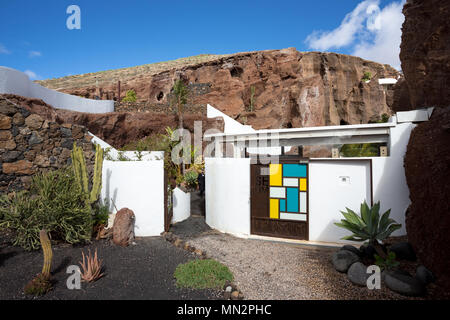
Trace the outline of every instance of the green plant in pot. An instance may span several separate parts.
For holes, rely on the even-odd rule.
[[[373,246],[380,258],[384,259],[388,258],[380,242],[387,238],[397,229],[401,228],[401,224],[395,223],[397,222],[389,217],[391,209],[388,210],[380,216],[379,212],[380,208],[380,202],[375,203],[371,209],[365,201],[361,204],[360,211],[360,216],[347,207],[347,212],[341,211],[345,219],[342,219],[340,223],[335,223],[335,225],[351,231],[353,235],[346,236],[341,239],[348,240],[366,242]]]

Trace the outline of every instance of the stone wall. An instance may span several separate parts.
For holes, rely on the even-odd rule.
[[[84,126],[68,124],[60,124],[46,120],[37,114],[31,113],[26,109],[15,104],[9,100],[0,97],[0,193],[10,192],[29,188],[34,174],[38,172],[44,172],[61,168],[71,163],[71,151],[74,142],[83,148],[89,173],[92,173],[95,151],[91,142],[91,137]]]
[[[177,113],[175,109],[168,103],[161,103],[139,102],[115,102],[115,112],[143,112],[162,113],[168,115]],[[195,104],[187,103],[184,108],[185,113],[202,115],[205,116],[206,114],[206,104]]]

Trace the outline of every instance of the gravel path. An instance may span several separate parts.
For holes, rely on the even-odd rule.
[[[385,288],[378,290],[369,290],[365,287],[357,287],[348,280],[345,274],[341,274],[335,271],[331,262],[331,253],[337,249],[332,248],[318,247],[258,240],[243,239],[213,231],[209,231],[188,239],[189,243],[200,249],[205,250],[208,256],[218,260],[228,266],[234,275],[236,284],[244,294],[246,299],[329,299],[333,300],[342,299],[406,299],[408,298],[397,294]]]

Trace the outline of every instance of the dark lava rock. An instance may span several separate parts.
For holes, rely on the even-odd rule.
[[[412,247],[408,242],[400,242],[392,245],[389,249],[396,254],[396,258],[398,259],[402,259],[411,261],[415,261],[416,259],[416,255],[413,248]]]
[[[360,248],[360,255],[364,257],[370,258],[374,258],[375,253],[376,255],[376,251],[375,249],[372,245],[368,244],[362,244]]]
[[[347,272],[348,268],[354,263],[358,261],[359,261],[359,257],[357,255],[350,251],[344,250],[340,250],[335,252],[334,252],[332,256],[332,262],[335,269],[340,272]]]
[[[342,250],[346,250],[354,253],[358,256],[361,257],[362,254],[360,250],[355,247],[351,245],[344,245],[344,246],[339,249]]]
[[[367,274],[367,266],[360,262],[356,262],[352,264],[348,270],[347,275],[350,281],[355,284],[362,286],[366,286],[367,284],[367,280],[370,275],[371,274]]]
[[[425,285],[435,281],[435,277],[432,272],[422,265],[419,265],[416,270],[416,276],[415,274],[416,279],[420,280],[421,282],[425,284]]]
[[[421,281],[406,274],[402,272],[396,271],[386,271],[384,277],[384,281],[387,287],[392,290],[403,295],[412,296],[421,296],[425,294],[426,290],[424,285]]]

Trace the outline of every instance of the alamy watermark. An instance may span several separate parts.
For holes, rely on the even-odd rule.
[[[79,31],[81,28],[81,10],[79,6],[77,5],[71,5],[67,7],[66,12],[66,13],[70,15],[67,19],[66,22],[66,27],[70,30],[78,29]]]

